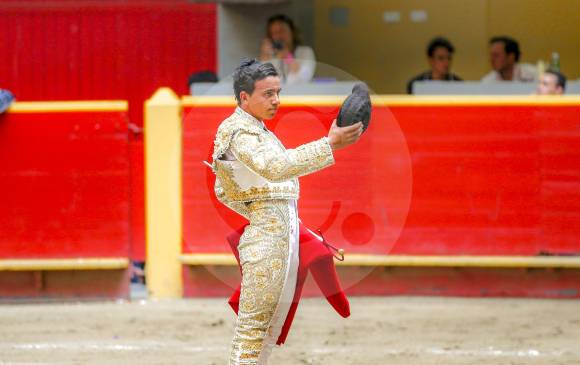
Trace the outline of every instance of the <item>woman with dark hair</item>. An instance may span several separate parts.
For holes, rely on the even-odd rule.
[[[297,29],[291,19],[285,15],[281,14],[269,17],[266,28],[266,37],[262,40],[260,60],[266,62],[271,62],[277,69],[285,83],[302,83],[311,81],[314,74],[316,63],[315,56],[312,48],[301,44]]]

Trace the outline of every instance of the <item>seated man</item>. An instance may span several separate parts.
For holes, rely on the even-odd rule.
[[[407,87],[407,94],[413,94],[412,86],[415,81],[433,80],[450,81],[463,81],[458,76],[450,72],[452,57],[454,50],[453,46],[447,39],[440,37],[436,37],[428,44],[427,51],[427,57],[431,69],[415,77],[408,82]]]
[[[566,85],[566,77],[561,73],[557,71],[553,70],[547,70],[544,74],[540,76],[536,92],[536,94],[541,95],[560,95],[564,94]]]
[[[503,81],[510,81],[531,82],[537,79],[537,71],[534,65],[519,63],[521,54],[518,42],[510,37],[504,36],[492,37],[490,41],[490,60],[493,70],[483,77],[480,81],[488,83]]]
[[[8,108],[14,100],[14,96],[13,95],[10,91],[2,89],[0,89],[0,113],[2,113],[8,109]]]

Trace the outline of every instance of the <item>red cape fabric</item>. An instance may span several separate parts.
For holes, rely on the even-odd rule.
[[[334,264],[333,255],[329,248],[320,241],[317,237],[300,222],[299,241],[299,262],[295,294],[290,308],[277,343],[279,345],[283,344],[286,339],[297,309],[301,296],[302,290],[309,270],[315,281],[328,301],[339,314],[346,319],[350,314],[350,308],[348,300],[340,285]],[[237,248],[240,238],[245,228],[245,226],[226,237],[239,265],[240,264],[239,255]],[[240,291],[240,284],[229,300],[230,305],[237,315],[238,314]]]

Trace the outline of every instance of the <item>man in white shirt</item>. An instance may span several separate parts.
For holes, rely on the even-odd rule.
[[[505,81],[534,82],[537,78],[537,70],[533,65],[527,64],[520,64],[519,61],[521,53],[518,42],[512,38],[505,36],[498,36],[491,39],[489,43],[490,47],[490,60],[493,71],[484,76],[481,81],[489,83],[494,82]]]

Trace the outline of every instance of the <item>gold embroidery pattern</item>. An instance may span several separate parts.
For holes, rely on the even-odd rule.
[[[232,169],[225,163],[218,162],[216,163],[217,169],[217,175],[220,187],[221,191],[219,193],[223,200],[218,196],[218,191],[216,191],[216,195],[224,204],[228,205],[234,202],[247,202],[260,200],[277,199],[298,199],[299,193],[299,185],[297,181],[293,182],[292,186],[277,184],[274,183],[259,187],[254,186],[248,189],[244,190],[236,183]]]
[[[265,129],[260,121],[238,108],[232,116],[221,123],[214,142],[212,168],[216,176],[215,192],[218,199],[228,207],[247,218],[250,222],[240,240],[238,247],[242,269],[242,281],[239,312],[231,351],[230,364],[256,364],[265,362],[274,336],[271,332],[279,331],[280,321],[285,315],[277,310],[281,305],[283,313],[289,306],[286,296],[292,294],[286,289],[296,284],[285,285],[288,276],[288,283],[295,282],[295,272],[289,273],[289,268],[296,271],[297,259],[296,248],[289,249],[297,243],[289,236],[297,234],[295,201],[299,195],[298,177],[315,172],[334,163],[332,150],[326,137],[303,145],[295,149],[285,149],[275,135]],[[228,150],[237,160],[238,168],[247,169],[261,177],[253,180],[254,175],[235,174],[232,162],[219,160]],[[247,181],[241,180],[240,176],[250,176]]]
[[[271,200],[251,203],[247,207],[250,223],[242,236],[238,247],[242,269],[242,281],[239,311],[231,351],[230,364],[258,364],[258,360],[263,349],[265,340],[284,285],[286,268],[288,260],[290,216],[288,200]]]
[[[229,148],[229,146],[233,136],[237,131],[242,130],[259,134],[263,130],[260,122],[249,115],[239,108],[236,108],[235,112],[221,123],[218,129],[214,143],[214,150],[212,155],[213,165]]]
[[[214,190],[217,198],[221,203],[225,205],[230,209],[248,219],[248,213],[246,205],[244,202],[227,199],[225,195],[225,191],[221,184],[220,179],[216,179],[215,185],[214,186]]]
[[[281,144],[273,134],[259,135],[241,130],[235,134],[230,147],[236,158],[254,172],[271,182],[282,182],[315,172],[334,163],[332,151],[326,137],[303,145],[295,149],[285,150]]]
[[[214,144],[212,167],[219,181],[219,190],[216,183],[216,195],[221,202],[228,206],[232,205],[232,209],[239,213],[245,208],[231,203],[273,199],[299,199],[299,185],[297,177],[312,173],[333,164],[334,160],[331,148],[326,137],[300,146],[295,149],[286,149],[274,135],[263,128],[260,122],[238,108],[234,114],[222,122],[218,130]],[[237,160],[243,163],[245,167],[267,180],[268,184],[242,189],[236,182],[231,166],[226,162],[218,160],[228,150],[232,151]],[[289,186],[288,181],[293,182]]]

